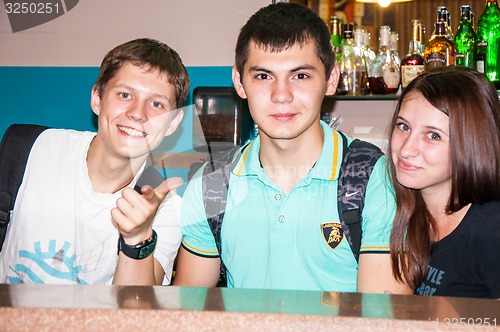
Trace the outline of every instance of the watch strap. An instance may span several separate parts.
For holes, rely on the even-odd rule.
[[[118,242],[118,255],[121,250],[127,257],[138,260],[143,259],[149,256],[154,252],[156,246],[157,238],[157,234],[153,229],[153,233],[152,237],[135,245],[129,246],[131,245],[126,244],[121,233]]]

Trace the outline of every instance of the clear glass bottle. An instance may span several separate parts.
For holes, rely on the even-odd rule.
[[[371,66],[375,60],[376,56],[376,54],[371,47],[370,42],[371,39],[370,32],[364,29],[363,38],[364,52],[366,64],[368,69]]]
[[[390,34],[390,51],[393,56],[395,60],[399,67],[401,64],[401,59],[399,55],[398,49],[399,45],[399,36],[397,32],[393,31],[391,31]]]
[[[496,88],[500,90],[500,55],[499,51],[500,47],[500,11],[496,0],[486,0],[486,6],[477,23],[477,70],[484,73],[490,81],[494,84]]]
[[[365,48],[363,44],[364,29],[360,27],[356,27],[354,31],[354,42],[353,51],[355,59],[355,69],[353,87],[352,93],[347,93],[354,95],[363,95],[367,94],[367,66],[365,58]]]
[[[424,61],[425,71],[437,66],[446,66],[454,64],[454,60],[455,46],[453,42],[449,40],[446,36],[446,24],[443,22],[435,22],[435,34],[426,46],[424,52]]]
[[[424,53],[426,43],[424,42],[427,40],[426,35],[427,32],[426,29],[422,23],[421,35],[419,36],[421,51],[422,56]]]
[[[368,78],[370,90],[374,94],[386,94],[395,93],[398,91],[400,83],[400,70],[393,56],[390,51],[390,44],[389,40],[390,30],[390,26],[383,26],[380,28],[379,47],[379,51],[375,60],[368,73],[369,78]]]
[[[339,77],[339,81],[337,89],[337,95],[346,95],[353,90],[353,78],[355,67],[355,59],[353,49],[353,24],[348,23],[343,25],[342,43],[337,47],[338,51],[337,55],[337,59],[339,66],[340,73]]]
[[[405,57],[401,61],[401,73],[402,81],[401,79],[402,89],[406,88],[410,82],[424,71],[424,59],[421,46],[422,42],[422,24],[420,20],[414,19],[412,22],[412,35],[411,39],[409,43],[409,50]]]
[[[468,67],[474,69],[476,68],[477,43],[477,39],[476,34],[472,26],[471,17],[471,9],[470,5],[461,5],[461,20],[455,36],[455,44],[456,48],[455,59],[455,63],[456,65]]]

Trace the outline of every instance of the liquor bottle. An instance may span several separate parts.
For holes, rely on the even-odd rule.
[[[401,72],[401,59],[399,55],[398,49],[399,47],[399,36],[397,32],[393,31],[391,31],[389,37],[390,42],[390,46],[389,46],[391,54],[394,59],[395,62],[398,67],[400,74]],[[401,92],[401,73],[400,75],[400,79],[398,91],[397,90],[396,94],[400,94]]]
[[[332,16],[330,20],[331,24],[331,30],[332,34],[331,35],[332,44],[335,48],[336,47],[341,44],[341,38],[342,40],[341,31],[341,22],[339,17]]]
[[[354,42],[353,51],[355,59],[355,69],[353,87],[352,93],[347,93],[354,95],[363,95],[367,94],[367,66],[365,58],[365,48],[363,44],[364,29],[360,27],[356,27],[354,31]]]
[[[437,9],[437,13],[436,22],[443,22],[445,25],[445,31],[446,31],[445,35],[449,40],[453,41],[454,39],[453,34],[449,25],[451,22],[451,16],[448,9],[444,6],[438,6]],[[436,28],[432,33],[429,42],[436,36]]]
[[[477,51],[476,47],[477,41],[476,34],[472,26],[471,17],[471,7],[468,5],[461,5],[461,20],[455,36],[455,44],[456,48],[455,59],[455,64],[475,69],[476,67],[476,55]]]
[[[371,47],[370,42],[371,39],[370,32],[366,30],[364,30],[363,37],[363,42],[365,59],[367,67],[368,68],[372,65],[375,60],[376,56],[376,54]]]
[[[391,31],[389,36],[390,42],[390,51],[394,58],[398,66],[402,65],[401,64],[401,59],[398,52],[399,43],[398,45],[399,37],[399,36],[397,32],[393,31]]]
[[[423,41],[427,40],[426,35],[426,29],[422,23],[421,24],[422,28],[421,31],[421,35],[419,37],[420,45],[421,51],[420,49],[422,56],[423,56],[425,48],[426,43]]]
[[[339,80],[337,88],[337,95],[346,95],[350,91],[352,91],[352,84],[355,66],[355,59],[352,47],[353,47],[353,24],[349,23],[343,25],[342,42],[337,48],[338,52],[336,57],[338,62],[340,71]]]
[[[379,51],[375,60],[368,73],[368,78],[370,90],[374,94],[384,94],[395,93],[398,91],[400,83],[400,70],[389,48],[389,42],[390,26],[380,26]]]
[[[433,67],[440,66],[446,66],[454,64],[454,54],[455,46],[453,42],[446,38],[446,24],[443,22],[435,22],[435,34],[426,46],[424,52],[424,61],[425,71],[427,71]]]
[[[500,11],[496,0],[486,0],[486,5],[485,9],[478,20],[477,27],[477,70],[484,73],[490,81],[494,84],[496,88],[500,90],[500,63],[499,59],[500,37]]]
[[[412,22],[412,35],[411,39],[409,43],[409,50],[405,57],[401,61],[401,78],[402,89],[406,88],[410,82],[424,71],[424,61],[421,44],[422,44],[422,24],[420,20],[414,19]]]
[[[364,55],[367,68],[367,75],[373,65],[374,62],[376,58],[376,54],[371,47],[370,42],[371,38],[370,33],[369,31],[365,30],[363,36]],[[366,94],[370,93],[369,82],[367,82],[367,87]]]

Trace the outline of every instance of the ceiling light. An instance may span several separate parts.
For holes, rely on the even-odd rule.
[[[357,2],[364,3],[378,3],[381,7],[385,7],[384,8],[388,6],[392,3],[404,2],[413,1],[411,0],[356,0]]]

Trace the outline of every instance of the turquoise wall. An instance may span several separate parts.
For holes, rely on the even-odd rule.
[[[0,117],[0,138],[9,125],[15,123],[30,123],[46,125],[51,127],[93,131],[97,130],[97,119],[90,107],[90,101],[91,89],[96,79],[98,72],[98,67],[10,67],[0,66],[0,100],[1,104]],[[199,86],[218,86],[225,87],[232,86],[231,73],[231,66],[223,66],[219,67],[187,67],[191,82],[191,89],[185,105],[193,104],[192,95],[193,89]],[[192,108],[187,107],[184,119],[175,133],[167,138],[160,146],[161,151],[183,152],[192,151]],[[168,177],[181,176],[186,182],[189,169],[172,169],[167,169]],[[185,189],[185,184],[177,190],[182,195]]]
[[[90,101],[91,89],[96,79],[98,72],[98,67],[10,67],[0,66],[0,100],[1,104],[0,117],[0,137],[11,123],[30,123],[41,124],[57,128],[67,128],[81,130],[97,131],[96,118],[90,107]],[[192,104],[192,90],[199,86],[232,86],[231,73],[231,66],[222,66],[220,67],[187,67],[191,82],[191,88],[186,104]],[[169,139],[168,151],[186,151],[192,149],[192,118],[191,109],[187,108],[187,113],[178,131]]]

